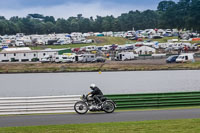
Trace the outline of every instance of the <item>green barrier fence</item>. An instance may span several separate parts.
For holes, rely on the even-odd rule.
[[[139,108],[154,108],[171,107],[175,107],[194,106],[200,106],[200,92],[177,92],[173,93],[158,93],[140,94],[130,94],[110,95],[106,95],[106,97],[115,101],[118,109]]]

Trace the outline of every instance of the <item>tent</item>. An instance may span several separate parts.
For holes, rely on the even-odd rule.
[[[135,50],[136,53],[140,55],[143,55],[152,54],[156,52],[156,50],[157,49],[146,46],[142,46],[136,49]]]

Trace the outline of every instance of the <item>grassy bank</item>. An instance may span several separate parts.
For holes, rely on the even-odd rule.
[[[67,64],[61,64],[49,63],[45,64],[39,63],[29,63],[25,64],[15,63],[0,64],[0,73],[38,73],[61,72],[85,72],[112,71],[144,71],[163,70],[200,70],[200,62],[191,63],[171,64],[139,64],[128,62],[110,62],[106,63],[101,63],[83,64],[79,63]]]
[[[200,119],[184,119],[182,120],[161,120],[151,121],[131,122],[126,122],[106,123],[85,124],[77,124],[63,125],[43,126],[22,127],[16,127],[0,128],[0,132],[5,133],[95,133],[145,133],[190,133],[188,132],[194,133],[198,133],[200,130]]]

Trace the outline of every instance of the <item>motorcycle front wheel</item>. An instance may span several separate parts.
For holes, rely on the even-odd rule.
[[[113,113],[115,110],[115,104],[114,103],[110,101],[107,101],[103,103],[103,108],[104,112],[109,113]]]
[[[86,103],[82,101],[80,101],[76,103],[75,102],[74,109],[76,112],[76,113],[81,114],[86,114],[88,111],[88,107]]]

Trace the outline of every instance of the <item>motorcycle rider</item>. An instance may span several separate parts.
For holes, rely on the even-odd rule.
[[[95,84],[91,84],[90,87],[92,89],[92,93],[91,91],[88,95],[92,95],[90,96],[93,97],[93,98],[97,104],[99,106],[100,106],[102,102],[101,99],[103,97],[103,93],[102,92]]]

